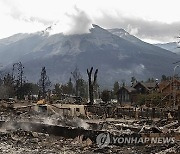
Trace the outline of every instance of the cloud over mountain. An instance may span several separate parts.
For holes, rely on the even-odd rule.
[[[165,1],[161,0],[158,1],[154,0],[148,1],[138,0],[134,1],[130,0],[113,0],[113,2],[109,0],[104,1],[100,0],[96,1],[96,0],[87,1],[81,0],[73,1],[75,0],[67,0],[63,2],[56,0],[25,0],[27,1],[19,0],[0,0],[0,16],[2,25],[0,30],[1,38],[9,36],[13,34],[26,32],[29,33],[40,31],[51,25],[58,24],[60,28],[56,29],[56,33],[63,32],[69,34],[78,34],[87,33],[92,23],[99,25],[105,28],[112,28],[119,27],[123,28],[131,34],[136,36],[144,40],[153,42],[165,42],[176,41],[176,36],[179,35],[179,29],[180,23],[179,18],[180,14],[178,10],[179,2],[178,0],[174,0],[173,3],[169,0]]]
[[[0,40],[0,60],[3,65],[10,69],[13,63],[16,62],[21,61],[25,67],[24,71],[29,81],[36,81],[38,80],[41,67],[45,66],[52,82],[66,82],[71,75],[71,72],[78,66],[84,79],[87,79],[86,69],[93,66],[99,69],[98,77],[98,81],[103,87],[112,86],[114,82],[124,80],[129,81],[132,76],[134,76],[139,80],[145,80],[150,77],[161,78],[162,74],[168,75],[172,74],[173,67],[172,63],[180,59],[180,57],[174,53],[144,42],[137,38],[131,35],[123,29],[106,30],[97,25],[93,25],[89,33],[69,35],[60,34],[50,35],[44,35],[43,32],[28,34],[18,34],[9,38]]]

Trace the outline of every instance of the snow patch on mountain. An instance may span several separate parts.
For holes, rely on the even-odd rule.
[[[121,29],[118,28],[114,28],[116,29],[108,29],[108,31],[115,35],[120,37],[124,39],[133,43],[140,43],[143,41],[134,36],[130,34],[126,31],[125,30],[120,28]]]

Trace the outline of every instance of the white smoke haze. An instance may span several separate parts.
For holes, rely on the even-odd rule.
[[[22,124],[20,124],[20,128],[23,130],[27,131],[31,131],[32,129],[30,125]]]
[[[80,34],[89,33],[89,29],[92,28],[92,23],[90,17],[83,11],[79,9],[75,6],[74,9],[75,10],[71,13],[67,13],[61,17],[63,19],[61,19],[55,23],[51,26],[49,27],[49,31],[48,31],[50,35],[56,34],[59,33],[64,33],[62,34],[67,35]]]
[[[72,119],[65,118],[61,116],[53,115],[51,116],[45,116],[39,117],[39,119],[32,119],[28,121],[28,119],[24,119],[18,120],[15,122],[12,121],[12,119],[8,121],[4,122],[0,128],[0,132],[5,133],[11,131],[15,131],[20,128],[21,129],[27,131],[32,131],[32,127],[30,123],[39,123],[49,125],[54,125],[66,127],[72,127],[79,128],[88,129],[90,128],[89,124],[84,121],[84,120],[77,117]],[[28,123],[29,121],[29,124],[25,124]],[[25,122],[27,123],[24,123]]]
[[[51,117],[44,117],[43,119],[43,123],[49,125],[53,125],[58,123],[54,120],[56,119],[52,119]]]
[[[78,127],[85,128],[83,129],[88,129],[90,127],[88,123],[87,123],[82,119],[78,118],[76,119],[75,119],[77,123]]]
[[[132,35],[137,35],[138,33],[138,27],[133,27],[130,25],[127,26],[127,31]]]
[[[72,118],[66,118],[63,116],[61,116],[57,114],[52,114],[54,115],[41,117],[40,116],[39,120],[33,120],[30,122],[39,123],[41,122],[39,121],[43,121],[41,123],[45,124],[49,125],[53,125],[66,126],[77,127],[87,129],[90,127],[88,123],[84,120],[80,118],[76,117]]]
[[[12,122],[5,122],[5,124],[4,122],[0,128],[0,132],[6,132],[10,130],[15,130],[16,129],[13,124]]]

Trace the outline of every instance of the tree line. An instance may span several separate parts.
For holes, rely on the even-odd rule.
[[[70,73],[71,75],[67,83],[63,84],[57,83],[53,86],[48,76],[46,71],[46,67],[42,67],[42,69],[40,73],[40,78],[37,83],[31,83],[27,81],[25,76],[24,73],[24,67],[21,62],[17,63],[13,64],[12,72],[5,73],[5,74],[1,73],[0,80],[0,99],[12,98],[17,97],[17,99],[24,99],[26,95],[27,96],[38,95],[38,99],[42,99],[47,98],[48,92],[56,94],[57,99],[60,99],[65,95],[80,97],[87,99],[88,99],[88,95],[89,93],[97,98],[97,94],[93,91],[97,91],[98,86],[95,78],[93,82],[92,83],[89,79],[89,84],[83,79],[81,74],[78,68],[76,67],[74,71]],[[90,90],[89,91],[88,86],[90,86]],[[96,78],[97,76],[97,71],[96,73]],[[90,73],[89,76],[90,78]],[[92,96],[91,99],[92,101]]]
[[[38,83],[31,83],[27,81],[25,76],[24,73],[24,67],[21,62],[17,63],[14,63],[12,67],[12,72],[7,73],[3,74],[1,72],[0,81],[0,99],[11,98],[17,97],[17,99],[24,99],[24,95],[29,97],[33,95],[37,95],[39,100],[40,99],[47,98],[48,92],[51,93],[55,94],[56,98],[54,99],[62,99],[65,95],[67,96],[71,96],[80,97],[87,100],[88,100],[89,97],[89,103],[92,105],[94,102],[94,98],[100,98],[106,103],[112,99],[116,99],[116,94],[120,87],[121,86],[118,81],[115,81],[112,90],[105,89],[100,94],[99,86],[97,82],[97,79],[98,69],[96,69],[93,74],[93,67],[87,70],[88,81],[85,81],[82,76],[78,68],[76,67],[74,71],[70,73],[70,77],[67,83],[63,84],[57,83],[53,86],[48,76],[46,71],[46,67],[42,67],[40,74],[40,79],[36,82]],[[161,81],[163,81],[171,79],[171,77],[163,75],[162,76]],[[136,83],[137,81],[135,77],[131,77],[131,83],[132,85]],[[145,82],[154,82],[155,80],[154,78],[150,78]],[[123,80],[121,85],[125,85],[125,81]]]

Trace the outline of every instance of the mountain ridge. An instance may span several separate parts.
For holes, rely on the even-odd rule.
[[[180,54],[180,52],[179,43],[177,42],[170,42],[168,43],[164,43],[154,44],[154,45],[159,47],[173,52],[173,53]]]
[[[125,39],[112,33],[112,31],[107,30],[97,25],[93,25],[93,29],[90,29],[90,33],[83,34],[67,35],[62,34],[46,35],[39,33],[31,34],[24,38],[11,43],[7,45],[0,45],[0,60],[6,69],[11,67],[13,62],[21,61],[25,68],[25,74],[28,78],[29,81],[39,81],[41,67],[45,66],[52,82],[66,82],[71,75],[71,73],[75,68],[77,66],[81,72],[84,79],[87,79],[86,69],[92,67],[92,66],[99,69],[98,82],[105,87],[113,85],[114,81],[118,81],[120,82],[126,78],[127,83],[133,75],[139,80],[143,80],[149,77],[160,78],[162,74],[168,75],[171,74],[173,67],[172,63],[178,60],[180,57],[174,53],[144,42],[132,35],[129,36]],[[133,43],[131,37],[139,41]]]

